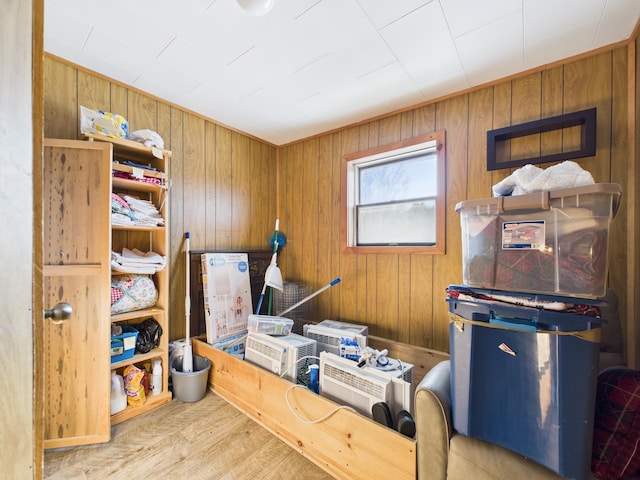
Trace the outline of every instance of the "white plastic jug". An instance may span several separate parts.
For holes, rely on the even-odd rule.
[[[124,384],[122,376],[115,373],[115,371],[112,371],[111,382],[111,386],[110,409],[111,415],[115,414],[125,409],[127,405],[127,399],[126,394],[124,388]]]
[[[162,392],[162,370],[161,359],[155,359],[154,364],[152,369],[152,373],[151,390],[153,395],[156,395]]]

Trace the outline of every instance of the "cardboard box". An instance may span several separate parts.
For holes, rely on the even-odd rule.
[[[248,317],[252,312],[252,303],[247,253],[205,253],[201,255],[203,278],[203,290],[207,343],[212,344],[233,336],[247,332]]]

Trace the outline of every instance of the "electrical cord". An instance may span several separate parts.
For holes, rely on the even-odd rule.
[[[358,413],[351,407],[345,405],[339,406],[324,416],[314,420],[306,419],[298,414],[293,407],[289,399],[289,392],[295,388],[308,388],[307,386],[299,384],[293,384],[286,390],[285,395],[286,404],[292,413],[296,418],[304,423],[311,424],[319,423],[326,420],[340,410],[347,410]],[[309,359],[319,360],[319,356],[304,356],[296,360],[295,364],[290,366],[285,371],[280,374],[280,377],[285,376],[292,367],[297,368],[298,362]]]
[[[289,392],[295,388],[308,388],[302,385],[294,384],[287,389],[285,393],[285,399],[288,407],[292,413],[296,418],[304,423],[310,424],[314,424],[322,422],[326,420],[336,413],[340,410],[346,410],[358,413],[356,410],[349,406],[343,405],[337,407],[331,411],[327,414],[319,418],[314,420],[306,419],[301,416],[296,412],[291,403],[289,399]]]

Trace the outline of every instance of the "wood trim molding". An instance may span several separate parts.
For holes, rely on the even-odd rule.
[[[447,167],[446,156],[446,133],[443,129],[438,131],[421,135],[349,154],[343,157],[341,168],[341,239],[343,252],[353,254],[412,254],[443,255],[446,251],[445,241],[446,237],[446,171]],[[436,222],[437,228],[435,246],[348,246],[348,215],[346,202],[348,201],[347,192],[347,168],[348,162],[358,159],[431,141],[436,141],[438,172],[437,182],[438,188],[443,190],[437,197],[442,197],[445,201],[436,203]]]
[[[33,433],[34,437],[33,448],[33,479],[43,479],[44,441],[44,340],[42,334],[42,323],[44,318],[43,267],[44,262],[42,198],[44,125],[44,0],[32,0],[32,50],[31,54],[32,70],[32,121],[33,155],[32,161],[33,175],[33,285],[32,298],[33,304],[32,317],[33,339]]]
[[[640,187],[640,172],[639,163],[640,147],[638,143],[640,139],[637,130],[640,119],[640,107],[637,96],[640,86],[638,73],[639,69],[638,48],[640,38],[636,37],[628,46],[628,139],[628,183],[625,194],[627,205],[627,285],[626,351],[627,365],[634,370],[640,368],[640,331],[636,322],[640,315],[640,302],[635,293],[640,285],[639,257],[640,239],[640,226],[637,219],[637,213],[640,209],[639,191]]]

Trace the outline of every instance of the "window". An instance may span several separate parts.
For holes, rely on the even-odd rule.
[[[343,191],[346,202],[343,211],[343,235],[346,251],[368,253],[444,253],[445,197],[445,165],[444,130],[426,135],[346,156],[344,160]]]

